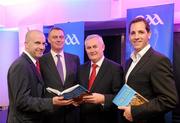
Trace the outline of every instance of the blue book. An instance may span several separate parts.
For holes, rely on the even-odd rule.
[[[148,100],[137,92],[132,88],[126,84],[124,84],[120,91],[118,93],[113,100],[113,103],[117,105],[117,106],[121,106],[136,105],[140,105],[146,102],[148,102]]]
[[[87,89],[82,86],[78,84],[76,85],[75,85],[69,88],[64,90],[65,91],[60,92],[60,91],[50,87],[48,87],[45,89],[49,92],[59,96],[63,96],[65,100],[66,99],[72,99],[77,98],[85,94],[90,94],[90,93]]]

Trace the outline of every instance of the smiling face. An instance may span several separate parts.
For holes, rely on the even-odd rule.
[[[90,60],[94,63],[98,62],[103,56],[105,54],[103,53],[105,48],[104,44],[100,41],[98,40],[101,40],[97,37],[92,37],[94,38],[89,39],[86,41],[85,42],[85,49],[88,56]]]
[[[33,31],[29,31],[26,35],[25,48],[25,49],[32,57],[36,59],[42,56],[45,49],[45,43],[46,45],[45,38],[45,37],[43,33],[37,30],[31,30]]]
[[[64,33],[63,30],[57,29],[53,29],[49,32],[48,41],[51,45],[51,49],[55,52],[58,53],[63,50],[65,41]]]
[[[138,22],[136,22],[131,24],[129,35],[129,38],[134,49],[136,53],[140,51],[146,46],[149,44],[149,39],[151,35],[151,33],[146,30],[146,27],[144,22],[142,21]]]

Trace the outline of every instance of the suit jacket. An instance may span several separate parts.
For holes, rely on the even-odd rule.
[[[92,86],[91,90],[92,94],[93,92],[100,93],[105,95],[105,100],[104,105],[100,104],[82,104],[81,107],[81,122],[84,123],[117,123],[118,121],[118,117],[120,117],[120,115],[118,112],[117,108],[112,102],[112,101],[114,97],[122,86],[123,71],[122,67],[118,64],[106,58],[105,58],[102,64],[96,77]],[[86,63],[80,67],[79,78],[80,84],[84,86],[86,89],[88,86],[89,76],[91,64],[92,63],[88,62]]]
[[[78,56],[66,53],[64,53],[66,69],[66,76],[64,85],[62,84],[61,79],[55,64],[52,54],[50,52],[48,53],[43,55],[40,59],[40,63],[41,73],[45,83],[45,87],[51,87],[60,91],[64,91],[63,90],[75,85],[76,84],[78,83],[78,78],[77,74],[79,65],[80,65],[80,61]],[[49,122],[56,123],[74,123],[79,122],[79,111],[78,107],[75,107],[71,105],[69,106],[64,106],[55,108],[53,113],[52,114],[48,114],[44,121],[44,122],[51,123]],[[52,97],[56,95],[54,95],[46,91],[45,97]]]
[[[139,93],[149,100],[149,103],[144,104],[140,106],[132,106],[131,108],[132,114],[134,121],[142,121],[148,123],[164,123],[164,114],[169,111],[176,107],[177,99],[177,95],[172,68],[171,64],[168,58],[150,48],[139,61],[130,74],[128,78],[127,83],[129,85]],[[132,61],[130,58],[127,63],[127,67],[126,71],[127,71]]]
[[[8,123],[41,123],[42,119],[42,112],[45,112],[53,110],[52,99],[48,98],[45,99],[41,98],[44,92],[44,84],[41,77],[37,71],[35,66],[34,64],[28,56],[24,53],[10,66],[8,73],[8,81],[9,101],[9,108],[8,119]]]

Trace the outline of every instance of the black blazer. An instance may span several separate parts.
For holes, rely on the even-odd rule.
[[[64,86],[62,83],[58,72],[54,61],[51,53],[50,52],[48,53],[43,55],[40,59],[40,63],[41,73],[45,83],[45,87],[51,87],[61,91],[70,87],[78,83],[78,78],[77,74],[80,63],[79,57],[78,56],[66,53],[64,53],[66,68],[66,76]],[[72,106],[67,106],[59,107],[55,108],[53,113],[51,114],[49,114],[45,117],[44,122],[51,123],[49,122],[56,123],[74,123],[79,122],[79,111],[78,107],[75,107],[71,105]],[[45,97],[52,97],[56,95],[54,95],[46,91]]]
[[[53,110],[52,99],[45,99],[41,98],[44,92],[44,82],[43,82],[41,77],[37,71],[34,64],[28,56],[24,53],[18,58],[18,59],[14,61],[12,65],[10,67],[8,73],[8,81],[9,101],[9,108],[8,119],[8,123],[27,123],[25,122],[32,123],[41,123],[42,119],[42,112],[45,112]]]
[[[132,106],[131,108],[134,121],[143,121],[149,123],[164,123],[164,114],[169,111],[176,107],[177,99],[177,95],[176,88],[175,86],[173,73],[172,66],[168,58],[161,54],[155,51],[151,48],[150,48],[141,59],[134,68],[130,74],[128,78],[127,83],[129,85],[138,92],[150,101],[149,102],[140,106]],[[130,58],[127,63],[127,66],[126,71],[127,71],[132,61]]]
[[[84,123],[117,123],[118,121],[118,117],[121,115],[117,113],[117,108],[112,102],[112,101],[114,97],[122,86],[123,71],[122,67],[118,64],[106,58],[105,58],[93,84],[91,90],[91,92],[100,93],[105,95],[105,101],[104,106],[100,104],[82,104],[81,107],[81,122]],[[92,63],[88,62],[86,63],[80,67],[79,78],[81,86],[82,84],[86,89],[88,86],[89,76],[91,64]]]

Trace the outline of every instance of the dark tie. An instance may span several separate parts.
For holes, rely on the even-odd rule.
[[[58,59],[57,62],[57,69],[59,73],[62,83],[63,85],[64,83],[64,77],[62,63],[60,58],[61,56],[60,55],[56,55]]]
[[[40,69],[40,67],[39,60],[36,60],[36,68],[39,74],[41,74]]]
[[[89,80],[88,86],[88,90],[90,90],[96,77],[96,69],[98,65],[94,64],[92,64],[92,70]]]

